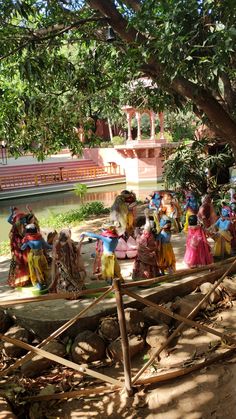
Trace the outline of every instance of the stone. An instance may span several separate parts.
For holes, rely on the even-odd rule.
[[[223,286],[226,291],[229,295],[229,296],[233,298],[236,297],[236,277],[233,277],[233,279],[229,278],[225,278],[222,283]]]
[[[49,359],[42,357],[41,356],[36,354],[33,358],[25,363],[21,366],[21,371],[23,375],[30,378],[40,376],[42,372],[48,370],[51,366],[55,364],[55,362]],[[53,341],[48,342],[42,349],[51,353],[57,355],[61,357],[64,357],[66,353],[65,346],[61,343],[55,340],[51,340]]]
[[[132,358],[137,354],[144,349],[145,343],[145,339],[141,336],[131,335],[133,336],[129,336],[128,341],[129,339],[130,358]],[[108,353],[111,358],[118,361],[123,362],[123,355],[122,351],[121,338],[118,338],[108,346]]]
[[[31,343],[33,339],[33,335],[27,330],[20,326],[12,326],[4,335],[10,338],[17,339],[22,341],[25,343]],[[20,357],[28,351],[11,343],[4,341],[3,344],[3,351],[4,355],[9,357],[16,358]]]
[[[149,328],[147,332],[146,341],[148,345],[152,348],[158,349],[159,348],[163,345],[162,344],[166,342],[169,332],[168,326],[166,325],[157,325],[149,327]]]
[[[219,288],[216,288],[211,294],[208,299],[208,302],[212,304],[214,304],[220,301],[221,299],[221,292]],[[213,288],[214,284],[210,283],[211,282],[206,282],[201,285],[200,288],[201,293],[205,295]]]
[[[137,335],[141,334],[145,326],[145,322],[143,313],[133,308],[127,308],[123,311],[125,312],[125,317],[126,323],[127,333],[131,335],[137,334]]]
[[[87,363],[103,359],[105,355],[105,343],[99,335],[91,331],[87,330],[77,335],[73,344],[71,352],[73,361],[77,363],[85,362]]]
[[[6,312],[2,309],[0,309],[0,333],[4,333],[9,329],[12,324],[12,320],[11,319]]]
[[[104,339],[110,341],[114,341],[120,335],[120,331],[118,322],[116,319],[107,317],[109,318],[105,318],[101,319],[100,325],[99,328],[99,335]]]
[[[156,325],[154,324],[164,323],[168,325],[171,323],[172,319],[171,317],[159,312],[153,307],[145,307],[142,311],[144,316],[145,322],[146,322],[150,325]],[[166,303],[168,304],[163,304],[162,306],[170,311],[171,303]]]
[[[172,304],[172,310],[178,314],[184,317],[187,317],[190,313],[198,304],[201,301],[204,296],[202,293],[194,293],[196,294],[191,294],[187,295],[182,298],[178,297],[176,299]],[[206,301],[201,308],[201,310],[207,309],[206,308],[208,304]]]

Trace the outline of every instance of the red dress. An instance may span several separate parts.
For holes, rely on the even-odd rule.
[[[211,253],[210,245],[207,241],[205,233],[201,226],[197,225],[197,226],[188,226],[188,232],[186,244],[186,249],[184,257],[184,261],[190,268],[195,267],[207,265],[213,263],[213,257]]]

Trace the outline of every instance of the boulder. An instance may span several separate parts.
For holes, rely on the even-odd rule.
[[[114,341],[120,335],[120,331],[118,321],[114,318],[109,317],[101,319],[101,320],[98,333],[104,339],[110,341]]]
[[[26,343],[31,343],[33,339],[33,335],[29,331],[24,328],[20,326],[12,326],[5,334],[5,336],[15,339],[17,339],[22,341]],[[4,341],[3,344],[3,351],[4,355],[9,357],[16,358],[20,357],[28,351],[18,346],[8,342]]]
[[[153,326],[149,327],[147,334],[146,339],[147,344],[152,348],[158,349],[158,348],[162,346],[162,344],[166,342],[169,332],[168,326],[166,325],[155,325],[157,326]]]
[[[233,298],[236,297],[236,277],[232,277],[234,278],[225,278],[222,283],[223,286],[226,291],[229,295],[229,296]]]
[[[0,333],[4,333],[9,329],[12,324],[13,323],[11,319],[6,312],[2,309],[0,309]]]
[[[176,299],[172,304],[172,310],[178,314],[184,317],[187,317],[190,313],[198,304],[202,299],[204,295],[200,293],[194,293],[196,294],[191,294],[187,295],[182,298],[178,297]],[[206,308],[208,303],[206,301],[201,308],[201,310],[207,309]]]
[[[35,377],[40,376],[42,372],[48,370],[54,363],[52,360],[42,357],[39,355],[35,355],[32,359],[28,361],[24,364],[21,367],[22,374],[27,377]],[[48,342],[42,349],[51,353],[57,355],[61,357],[64,357],[66,353],[65,346],[61,343],[55,340],[51,340],[53,341]]]
[[[137,335],[141,334],[145,326],[145,322],[143,313],[133,308],[127,308],[123,311],[125,312],[125,317],[126,323],[127,333],[131,335],[137,334]]]
[[[133,336],[129,336],[129,340],[130,358],[132,358],[138,353],[143,350],[143,349],[145,345],[145,341],[143,337],[134,335]],[[123,361],[123,355],[122,351],[121,338],[118,338],[108,346],[108,353],[110,357],[118,361],[124,362]]]
[[[216,288],[211,294],[208,299],[208,301],[210,304],[214,304],[220,301],[221,299],[221,292],[219,288]],[[209,291],[211,291],[214,285],[215,284],[213,284],[209,282],[205,282],[207,283],[203,283],[200,287],[200,290],[202,294],[206,295]]]
[[[97,334],[91,331],[87,330],[77,335],[73,344],[71,352],[73,361],[77,363],[85,362],[87,363],[103,359],[105,355],[105,344],[102,338]]]
[[[145,307],[142,311],[146,322],[151,325],[159,324],[160,323],[164,323],[168,325],[170,325],[172,318],[158,311],[153,307]],[[163,304],[162,306],[170,311],[171,303],[166,303],[168,304]]]

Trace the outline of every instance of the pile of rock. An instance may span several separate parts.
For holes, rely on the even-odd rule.
[[[65,336],[49,342],[43,349],[61,357],[66,357],[78,364],[86,364],[104,359],[107,357],[111,358],[119,362],[123,361],[122,347],[121,342],[119,325],[117,315],[105,317],[99,320],[96,330],[85,330],[78,333],[73,340]],[[176,327],[176,321],[164,314],[158,312],[155,308],[149,307],[145,307],[142,311],[132,308],[125,308],[125,317],[130,349],[130,353],[131,359],[145,349],[150,351],[151,353],[161,347],[168,339],[170,327],[174,324]],[[0,332],[8,336],[36,346],[39,342],[38,338],[32,332],[17,324],[13,324],[13,320],[9,316],[4,310],[0,310]],[[201,286],[201,292],[188,295],[182,298],[176,297],[174,302],[162,305],[168,309],[186,317],[211,288],[212,284],[208,283]],[[51,360],[35,355],[32,359],[26,362],[21,368],[22,374],[28,377],[35,377],[51,367],[53,363]],[[3,356],[10,358],[17,359],[26,353],[26,350],[4,341],[1,342]],[[236,286],[235,281],[227,278],[223,284],[224,289],[232,298],[236,298]],[[222,287],[220,291],[217,289],[203,306],[202,309],[207,309],[208,305],[217,303],[221,297],[222,293]],[[165,357],[165,352],[161,355]],[[68,345],[70,339],[70,345]]]

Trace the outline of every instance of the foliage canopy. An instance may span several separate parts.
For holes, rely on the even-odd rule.
[[[28,148],[41,158],[46,154],[66,145],[76,154],[81,148],[74,128],[85,121],[88,116],[99,117],[121,118],[120,105],[130,101],[134,105],[159,111],[167,108],[173,110],[190,108],[214,131],[218,139],[228,142],[236,155],[236,124],[235,120],[236,88],[235,74],[236,64],[235,46],[236,42],[236,5],[234,0],[219,1],[215,0],[127,0],[123,1],[75,0],[2,0],[0,15],[0,134],[16,153]],[[107,43],[106,36],[108,25],[112,26],[117,36],[113,43]],[[144,77],[152,78],[154,84],[148,89],[140,83],[133,82]]]

